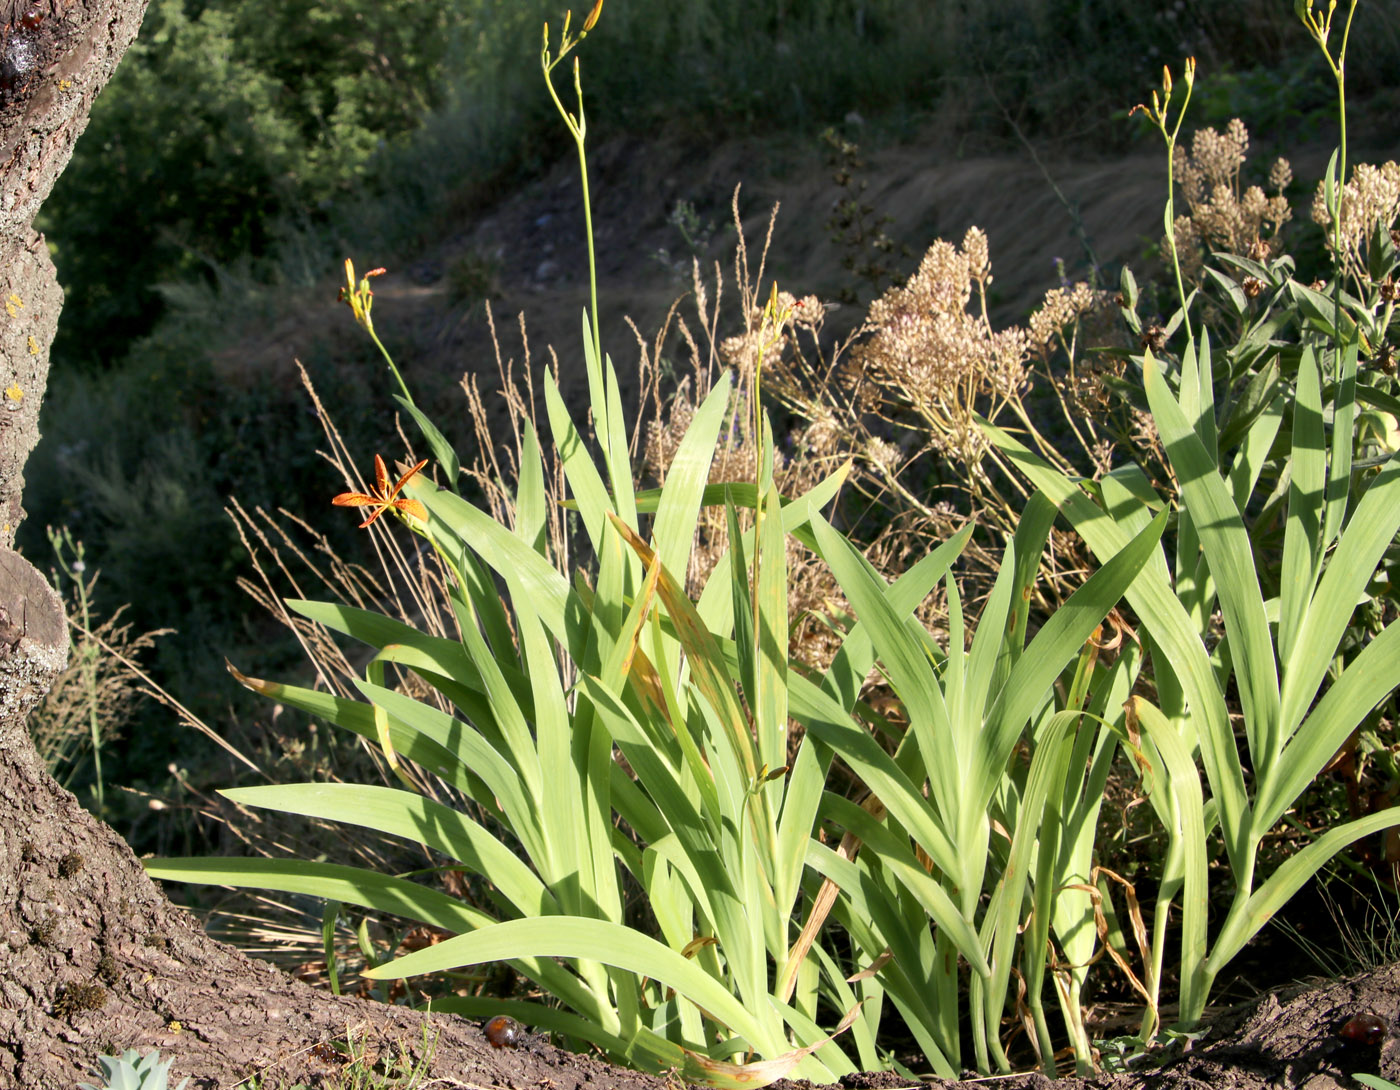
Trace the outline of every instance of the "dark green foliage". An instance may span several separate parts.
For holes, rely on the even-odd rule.
[[[132,338],[146,332],[162,308],[156,286],[170,280],[220,276],[221,267],[266,253],[282,222],[313,219],[352,189],[366,161],[382,141],[415,126],[442,101],[450,9],[418,0],[286,0],[211,0],[207,3],[154,0],[140,35],[93,111],[88,131],[46,205],[41,224],[50,239],[68,299],[54,354],[61,362],[105,363],[122,354]]]

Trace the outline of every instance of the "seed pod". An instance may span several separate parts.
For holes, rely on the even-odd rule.
[[[1368,1046],[1379,1045],[1389,1033],[1389,1027],[1384,1018],[1372,1013],[1363,1013],[1348,1020],[1338,1031],[1338,1036],[1351,1043]]]
[[[494,1048],[517,1047],[523,1043],[525,1034],[524,1027],[515,1019],[505,1015],[497,1015],[488,1020],[484,1028],[485,1037]]]

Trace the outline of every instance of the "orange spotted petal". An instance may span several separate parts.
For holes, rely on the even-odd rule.
[[[374,458],[375,468],[375,490],[379,496],[384,497],[388,495],[388,489],[389,477],[385,463],[380,455],[375,454]]]
[[[392,496],[397,494],[413,476],[417,474],[427,463],[428,459],[423,459],[406,472],[398,481],[388,495]]]
[[[428,519],[428,513],[426,508],[420,501],[410,498],[399,498],[393,501],[393,506],[405,514],[422,522],[426,523]]]
[[[333,505],[340,506],[357,506],[376,505],[382,503],[378,498],[361,493],[348,492],[339,494],[332,498]]]

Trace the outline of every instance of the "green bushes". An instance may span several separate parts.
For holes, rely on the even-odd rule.
[[[247,0],[158,0],[149,7],[142,32],[94,109],[85,139],[44,207],[42,225],[52,243],[68,301],[55,352],[64,363],[107,366],[138,336],[148,332],[161,307],[156,289],[161,283],[221,276],[225,267],[267,255],[287,223],[317,216],[350,193],[381,143],[414,128],[446,99],[449,50],[453,41],[447,7],[408,0],[330,4],[309,0],[270,4]]]

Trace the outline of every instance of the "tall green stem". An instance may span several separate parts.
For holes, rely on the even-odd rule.
[[[574,58],[573,79],[578,111],[576,115],[565,107],[553,83],[552,71],[582,39],[587,31],[576,38],[569,37],[569,23],[566,17],[559,57],[551,57],[548,40],[548,27],[546,23],[541,58],[547,87],[556,109],[564,121],[575,143],[579,161],[584,211],[589,272],[591,332],[595,357],[601,362],[602,356],[597,285],[596,258],[585,144],[586,132],[586,117],[584,111],[578,57]]]

